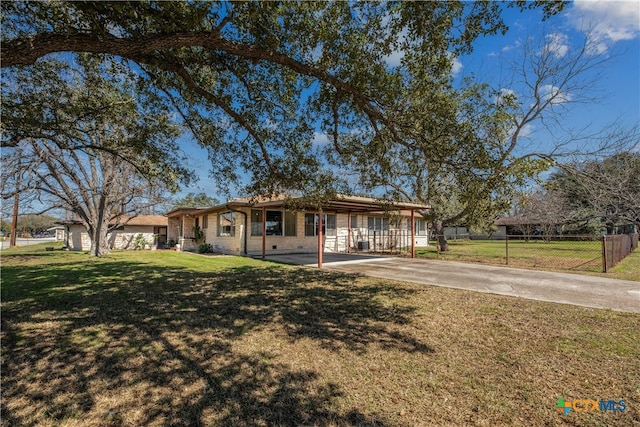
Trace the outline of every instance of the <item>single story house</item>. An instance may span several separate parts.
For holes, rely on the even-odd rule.
[[[167,233],[168,217],[161,215],[140,215],[135,217],[120,219],[121,225],[108,233],[109,249],[134,249],[134,242],[140,233],[148,244],[147,247],[164,247],[167,241]],[[57,223],[64,226],[66,234],[65,246],[71,250],[90,250],[91,242],[87,230],[81,221],[77,220],[65,220]]]
[[[252,203],[246,199],[233,199],[226,203],[206,208],[178,208],[168,212],[168,239],[177,243],[179,250],[195,250],[198,244],[204,242],[211,244],[215,251],[228,254],[257,256],[269,254],[374,251],[384,251],[399,247],[428,246],[428,234],[427,222],[418,213],[430,209],[428,205],[392,202],[362,197],[338,196],[317,209],[297,206],[296,210],[289,209],[285,199],[271,199]]]

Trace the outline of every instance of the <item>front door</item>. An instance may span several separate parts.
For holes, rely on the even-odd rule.
[[[154,234],[158,235],[157,240],[157,247],[160,248],[164,248],[166,247],[167,239],[167,227],[155,227]]]

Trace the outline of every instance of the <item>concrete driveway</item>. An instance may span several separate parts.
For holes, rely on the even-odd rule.
[[[373,277],[482,292],[597,308],[607,308],[619,311],[640,312],[640,282],[626,281],[592,276],[529,270],[444,261],[360,255],[334,254],[325,254],[323,264],[326,269],[350,273],[357,273]],[[299,265],[317,266],[317,254],[304,254],[266,257],[270,260]]]

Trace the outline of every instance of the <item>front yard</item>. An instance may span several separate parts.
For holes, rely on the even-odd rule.
[[[207,257],[171,252],[119,252],[97,260],[82,253],[45,252],[43,247],[2,251],[2,425],[209,425],[257,426],[288,425],[367,425],[390,426],[427,425],[631,425],[640,423],[640,315],[584,308],[382,280],[266,263],[240,257]],[[572,411],[564,415],[554,408],[559,399],[625,400],[626,411]]]

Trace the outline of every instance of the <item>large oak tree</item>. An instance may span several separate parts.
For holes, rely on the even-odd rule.
[[[311,146],[315,130],[319,125],[332,141],[336,152],[341,155],[340,133],[365,129],[378,133],[384,130],[401,142],[403,136],[397,120],[398,92],[408,66],[424,70],[425,77],[434,74],[436,79],[450,68],[452,55],[469,50],[478,36],[506,30],[500,15],[503,4],[491,2],[238,2],[150,2],[3,2],[2,67],[8,72],[19,72],[51,54],[63,52],[86,52],[97,58],[115,58],[138,74],[137,91],[163,93],[199,143],[210,151],[213,172],[224,183],[234,184],[245,171],[249,175],[247,192],[266,194],[284,190],[308,190],[315,185],[329,186],[336,181],[336,175],[326,170]],[[547,15],[562,8],[563,2],[515,2],[520,8],[543,7]],[[402,63],[395,67],[389,60],[394,52],[405,52]],[[368,138],[368,133],[350,132],[348,138]],[[361,141],[367,148],[371,141]]]

